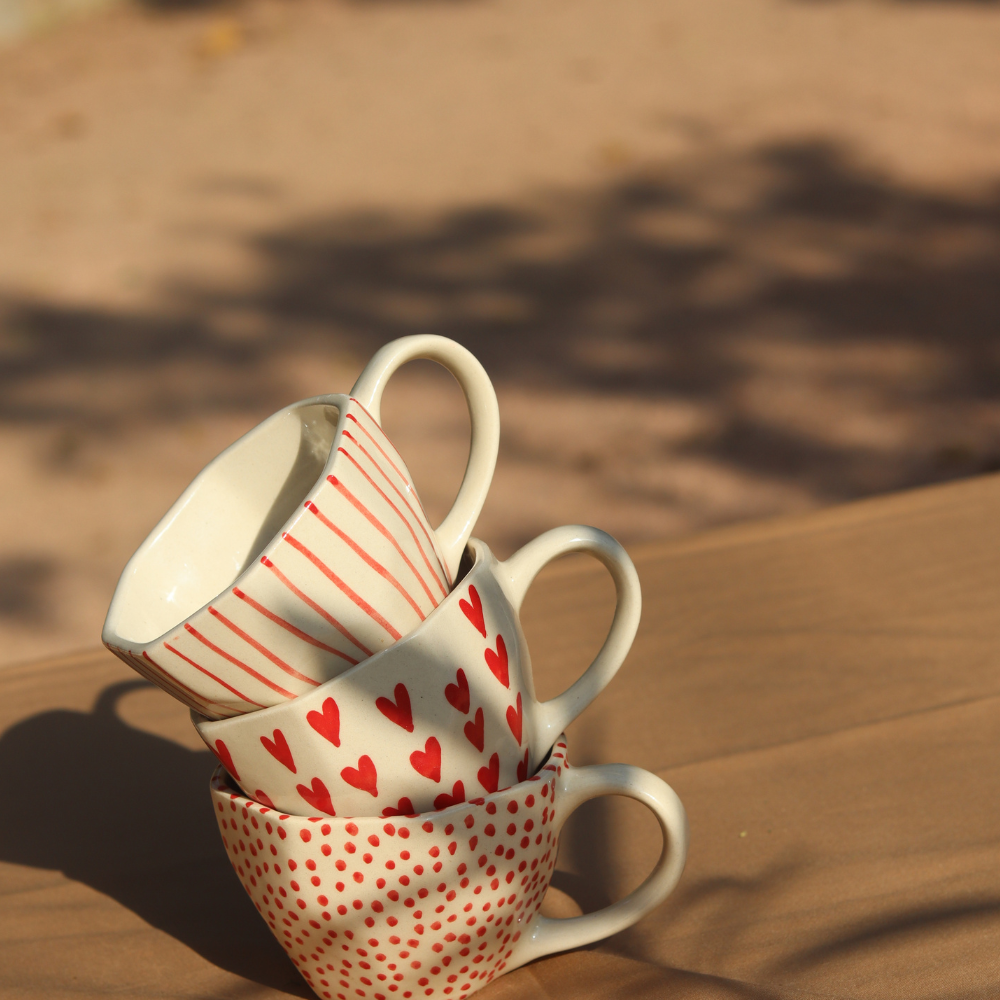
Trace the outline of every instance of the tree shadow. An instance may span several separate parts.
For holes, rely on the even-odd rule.
[[[829,939],[797,952],[776,965],[771,971],[775,974],[785,974],[841,958],[847,958],[867,949],[917,942],[929,935],[966,926],[984,932],[983,922],[1000,923],[1000,897],[990,896],[903,909],[844,928]],[[983,984],[983,996],[995,996],[996,983]]]
[[[50,606],[46,598],[46,589],[52,581],[56,571],[55,563],[48,557],[15,556],[0,559],[0,617],[36,625],[48,622]]]
[[[0,735],[0,798],[9,817],[0,826],[0,860],[59,872],[116,900],[150,925],[179,940],[213,964],[245,978],[302,997],[313,996],[244,894],[222,850],[208,792],[208,779],[217,761],[206,751],[192,752],[173,742],[128,726],[117,716],[116,703],[131,690],[150,686],[142,679],[111,684],[100,693],[91,712],[53,710],[27,718]]]
[[[9,344],[0,363],[0,422],[78,427],[107,441],[141,421],[170,423],[217,412],[263,413],[289,401],[276,359],[292,354],[348,351],[365,358],[389,338],[426,331],[454,337],[478,355],[501,390],[622,401],[617,425],[592,416],[593,433],[574,439],[544,431],[545,421],[506,413],[502,457],[544,470],[568,463],[615,502],[628,497],[655,504],[698,503],[735,482],[789,491],[820,504],[1000,469],[1000,188],[960,197],[907,187],[853,161],[842,148],[818,141],[774,144],[748,152],[707,151],[685,164],[650,168],[582,191],[552,190],[514,204],[483,205],[430,216],[360,211],[294,222],[251,239],[260,277],[236,289],[178,280],[163,289],[170,311],[133,313],[10,297],[0,305],[0,328]],[[52,393],[70,374],[91,387],[85,394]],[[724,504],[702,524],[732,518]]]

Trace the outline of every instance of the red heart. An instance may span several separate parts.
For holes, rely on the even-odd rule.
[[[340,747],[340,715],[338,705],[332,697],[327,697],[323,703],[322,712],[310,711],[307,715],[307,721],[313,729],[336,747]]]
[[[341,770],[341,776],[345,782],[360,790],[368,792],[374,797],[378,796],[377,785],[377,772],[374,763],[369,756],[363,755],[359,759],[357,768],[347,767]]]
[[[274,741],[265,736],[260,737],[261,742],[271,755],[292,772],[296,774],[296,767],[287,741],[280,729],[275,729],[273,733]]]
[[[424,751],[417,750],[410,754],[410,762],[414,769],[423,776],[436,782],[440,782],[441,748],[437,739],[432,736],[426,740]]]
[[[328,789],[319,777],[313,777],[311,787],[297,783],[296,788],[301,797],[317,810],[331,816],[336,815]]]
[[[239,781],[239,774],[233,765],[232,756],[225,743],[221,740],[216,740],[214,748],[211,748],[219,760],[232,777]]]
[[[385,697],[379,697],[376,701],[376,707],[390,720],[408,732],[413,732],[413,725],[410,699],[406,686],[399,682],[395,687],[394,694],[396,699],[396,703]]]
[[[275,808],[273,801],[261,789],[257,789],[254,796],[257,801],[271,809]]]
[[[519,745],[521,744],[522,732],[523,714],[521,694],[517,694],[517,708],[516,713],[512,706],[508,706],[506,713],[506,718],[509,726]]]
[[[463,599],[459,602],[461,609],[468,619],[481,634],[485,638],[487,638],[487,633],[485,625],[482,602],[480,597],[475,587],[470,584],[469,591],[469,595],[471,603]]]
[[[517,773],[518,781],[522,782],[526,780],[528,771],[529,752],[526,748],[523,761],[520,761],[517,766]]]
[[[459,780],[455,782],[451,795],[447,793],[442,793],[437,796],[434,801],[434,806],[437,811],[465,801],[465,794],[463,782]]]
[[[445,691],[446,699],[453,707],[463,713],[467,713],[470,706],[470,695],[468,682],[464,670],[458,668],[456,678],[457,684],[447,684]]]
[[[507,688],[509,687],[508,655],[502,635],[497,635],[497,651],[487,647],[484,655],[489,668],[496,678]]]
[[[395,808],[390,806],[383,809],[382,816],[384,817],[405,815],[406,816],[415,815],[415,811],[411,800],[407,797],[402,797]]]
[[[489,793],[494,793],[497,789],[498,785],[500,765],[498,753],[494,752],[491,757],[488,767],[481,767],[478,772],[478,779],[483,788]]]
[[[476,714],[474,723],[470,721],[465,723],[464,730],[466,736],[470,743],[475,746],[478,751],[482,752],[484,747],[484,714],[482,708],[478,708]]]

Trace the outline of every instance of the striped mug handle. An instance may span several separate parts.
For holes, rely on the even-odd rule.
[[[464,550],[483,505],[490,486],[498,454],[500,426],[498,405],[492,384],[481,364],[468,350],[453,340],[435,335],[414,335],[395,340],[383,346],[372,358],[353,387],[350,395],[363,405],[381,426],[380,404],[385,385],[393,373],[406,362],[417,359],[428,359],[438,362],[456,378],[466,398],[471,420],[471,445],[465,474],[452,508],[435,531],[449,576],[454,580]]]

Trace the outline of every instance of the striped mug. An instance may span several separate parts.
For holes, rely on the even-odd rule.
[[[294,699],[397,641],[418,626],[448,595],[466,544],[490,486],[499,445],[499,413],[494,390],[482,366],[465,348],[443,337],[426,335],[401,338],[382,347],[368,363],[349,395],[333,394],[305,399],[274,414],[219,455],[194,480],[133,555],[120,578],[103,628],[103,643],[134,668],[206,718],[230,717]],[[471,417],[471,447],[465,475],[452,509],[437,529],[430,527],[403,460],[380,428],[380,402],[387,379],[404,363],[415,358],[435,359],[455,376],[465,394]]]

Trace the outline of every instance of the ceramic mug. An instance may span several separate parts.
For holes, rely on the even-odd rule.
[[[417,629],[395,645],[296,700],[225,721],[192,718],[202,738],[249,796],[292,814],[323,812],[328,815],[394,815],[421,812],[510,786],[534,772],[558,736],[611,680],[628,653],[641,615],[641,591],[635,568],[624,549],[606,532],[583,526],[564,526],[541,535],[502,563],[477,538],[469,541],[470,568],[455,589]],[[536,700],[530,660],[518,613],[528,588],[540,569],[553,558],[571,551],[587,551],[606,565],[616,585],[617,605],[607,639],[594,661],[566,692],[548,702]]]
[[[464,348],[446,338],[426,335],[402,338],[378,350],[349,394],[317,396],[284,408],[234,443],[199,474],[130,559],[119,581],[104,627],[102,640],[117,655],[204,716],[222,718],[278,704],[310,690],[402,638],[423,621],[448,594],[467,541],[489,489],[498,450],[499,416],[495,393],[482,365]],[[437,529],[430,528],[403,461],[380,428],[380,402],[387,379],[405,362],[419,357],[438,361],[454,375],[464,391],[471,417],[471,446],[466,472],[452,509]]]
[[[443,997],[462,1000],[498,976],[544,955],[582,946],[622,931],[662,902],[676,886],[685,865],[688,831],[684,807],[669,785],[649,772],[624,764],[571,768],[565,758],[566,740],[560,739],[540,773],[513,787],[445,810],[394,821],[369,816],[352,820],[284,815],[236,793],[222,767],[212,776],[211,789],[216,818],[230,862],[261,915],[316,994],[325,1000]],[[550,919],[538,913],[555,868],[560,827],[583,802],[604,795],[626,795],[642,803],[658,818],[663,835],[663,850],[650,876],[625,898],[597,912],[566,919]]]

